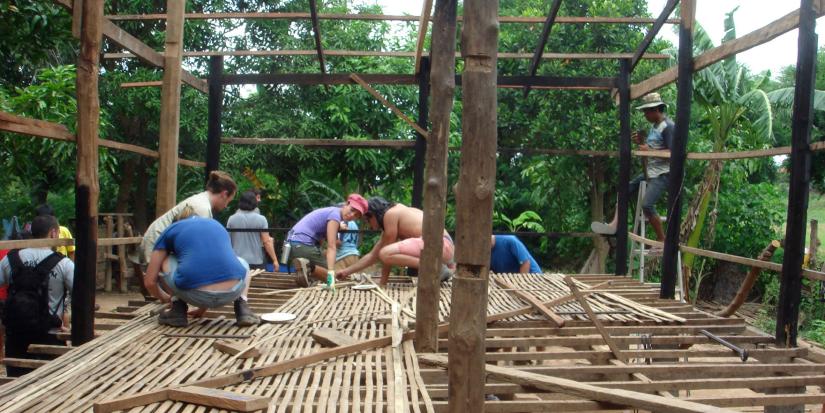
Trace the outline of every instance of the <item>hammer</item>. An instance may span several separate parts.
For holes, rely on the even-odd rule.
[[[747,361],[748,357],[749,357],[748,350],[737,346],[722,338],[706,330],[702,329],[703,330],[699,330],[699,333],[720,344],[732,350],[738,354],[743,362]]]

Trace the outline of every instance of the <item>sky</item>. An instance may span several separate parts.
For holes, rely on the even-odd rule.
[[[739,8],[734,16],[738,37],[762,27],[799,7],[800,2],[795,0],[697,0],[696,20],[705,28],[716,45],[720,41],[724,32],[723,26],[725,14],[738,6]],[[797,31],[794,30],[767,43],[737,55],[737,59],[745,64],[754,72],[770,70],[773,76],[777,75],[782,67],[796,64]],[[367,4],[374,2],[382,6],[386,14],[404,14],[419,15],[424,1],[374,0],[366,0]],[[648,0],[649,11],[652,16],[659,16],[667,0]],[[672,30],[673,25],[668,25],[660,32],[660,36],[677,44],[677,37]],[[825,45],[825,36],[819,35],[819,46]],[[821,18],[816,32],[821,33],[820,25],[825,24]],[[549,0],[544,2],[549,4]]]

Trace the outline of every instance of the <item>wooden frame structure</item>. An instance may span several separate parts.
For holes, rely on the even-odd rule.
[[[369,90],[376,84],[411,84],[420,86],[418,123],[404,117],[418,133],[416,171],[416,199],[423,199],[426,218],[424,237],[429,240],[440,239],[445,208],[447,135],[454,86],[460,84],[477,105],[466,109],[464,133],[479,141],[470,146],[466,137],[461,152],[472,156],[463,157],[457,196],[459,207],[457,234],[458,274],[453,291],[451,321],[462,328],[449,330],[449,411],[484,410],[486,348],[497,342],[489,337],[487,310],[489,236],[494,192],[496,139],[495,116],[496,87],[564,89],[617,90],[621,128],[619,139],[619,221],[626,223],[628,198],[625,183],[629,179],[630,151],[629,101],[676,81],[678,93],[676,141],[670,155],[671,164],[668,236],[664,242],[663,281],[658,295],[664,299],[674,297],[680,202],[689,123],[693,72],[798,27],[800,32],[793,128],[788,221],[776,337],[777,344],[795,347],[802,270],[801,265],[811,149],[810,138],[812,84],[815,71],[815,18],[825,14],[824,0],[801,0],[800,9],[756,31],[697,56],[691,55],[695,0],[680,0],[681,19],[668,19],[678,1],[670,0],[657,19],[558,17],[560,0],[554,0],[548,15],[540,18],[499,17],[497,0],[466,0],[464,10],[462,35],[465,70],[459,77],[454,73],[455,45],[452,41],[434,43],[429,68],[422,47],[428,21],[430,0],[426,0],[421,16],[332,15],[319,13],[315,1],[311,0],[309,13],[238,13],[184,14],[184,0],[167,0],[167,15],[103,16],[102,0],[83,0],[81,13],[74,9],[75,17],[81,16],[78,71],[77,268],[75,281],[72,341],[77,344],[90,340],[97,236],[91,229],[97,218],[97,146],[105,146],[98,136],[97,69],[103,35],[146,63],[164,69],[162,88],[164,115],[161,121],[158,209],[173,206],[176,190],[177,136],[181,81],[209,94],[209,124],[206,172],[219,167],[221,137],[220,122],[223,85],[246,83],[335,84],[359,84]],[[222,55],[307,55],[308,51],[195,52],[190,54],[212,56],[208,83],[182,70],[182,29],[186,18],[311,19],[320,74],[223,74]],[[414,58],[414,75],[326,73],[324,58],[337,52],[323,49],[319,20],[330,19],[417,20],[421,26],[415,53],[337,51],[342,56],[372,55]],[[554,23],[648,23],[654,26],[633,54],[609,54],[551,55],[543,47]],[[420,350],[439,349],[438,307],[421,293],[437,297],[435,241],[426,243],[419,285],[416,332]],[[650,57],[645,51],[664,23],[679,23],[679,65],[635,85],[629,79],[640,58]],[[534,75],[542,58],[619,59],[616,78],[563,78]],[[500,54],[496,48],[498,23],[545,24],[535,53],[525,56]],[[112,23],[130,19],[165,19],[167,23],[166,51],[159,54]],[[624,358],[581,295],[575,294],[588,318],[610,346],[614,365],[599,368],[650,383],[646,377],[665,369],[626,367]],[[455,0],[436,0],[432,36],[455,37],[456,23]],[[553,402],[534,408],[602,408],[619,402],[617,394],[581,387],[574,395],[588,394],[595,402]],[[28,120],[9,121],[11,115],[1,114],[0,129],[19,133],[28,124],[26,133],[60,139],[59,126]],[[497,77],[496,62],[498,58],[533,58],[528,76]],[[511,385],[547,390],[567,389],[571,384],[523,375]],[[617,275],[627,274],[627,231],[617,233]],[[680,383],[654,383],[649,386],[619,385],[662,392],[698,385],[684,380]],[[823,383],[803,380],[754,381],[761,387]],[[551,344],[552,338],[501,341],[504,346]],[[491,369],[495,377],[517,377],[519,372]],[[783,395],[780,404],[814,400]],[[675,404],[673,411],[702,411],[694,406]],[[109,143],[121,149],[147,154],[146,150]],[[788,359],[798,356],[791,348],[777,357]],[[615,156],[576,150],[573,155]],[[55,0],[70,9],[79,2]],[[426,360],[443,366],[443,359],[429,356]],[[428,111],[426,100],[431,93],[434,106]],[[376,98],[386,106],[393,107],[375,91]],[[434,128],[427,131],[427,112]],[[156,86],[151,82],[128,86]],[[638,339],[625,339],[622,343],[637,343]],[[225,143],[241,143],[235,138]],[[650,408],[652,404],[632,406]]]

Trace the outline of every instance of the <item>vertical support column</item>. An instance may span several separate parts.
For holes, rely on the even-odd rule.
[[[412,200],[411,205],[416,208],[422,208],[424,180],[425,159],[427,148],[427,142],[425,137],[419,133],[416,133],[415,154],[413,172],[413,181]],[[421,62],[421,69],[418,74],[419,84],[418,109],[418,119],[417,124],[428,131],[428,118],[429,106],[428,101],[430,93],[430,61],[429,57],[422,57]]]
[[[497,52],[498,30],[498,0],[465,0],[464,5],[464,21],[461,38],[461,51],[465,61],[462,82],[464,101],[472,103],[464,105],[461,166],[456,196],[456,249],[457,273],[453,284],[450,320],[448,373],[449,377],[449,412],[484,412],[485,356],[485,345],[487,294],[491,245],[492,217],[496,176],[497,127]]]
[[[438,335],[437,331],[440,282],[439,277],[443,244],[443,235],[446,210],[448,148],[450,128],[450,118],[453,106],[455,83],[455,46],[457,10],[457,0],[436,0],[432,33],[432,69],[430,77],[433,91],[431,108],[432,128],[426,146],[426,164],[424,192],[423,224],[422,233],[424,244],[420,263],[416,302],[416,328],[415,347],[418,352],[436,352],[438,348]],[[422,62],[422,73],[430,68],[424,58]]]
[[[185,0],[167,0],[166,37],[164,59],[164,69],[161,94],[161,113],[159,131],[159,158],[157,179],[156,215],[159,216],[175,206],[176,202],[180,107],[182,50]]]
[[[80,53],[78,58],[76,82],[77,96],[77,135],[76,208],[76,248],[74,281],[71,297],[72,314],[71,339],[73,345],[78,346],[93,339],[94,331],[94,304],[95,278],[97,270],[97,223],[99,192],[98,172],[99,104],[98,78],[100,47],[102,38],[103,0],[83,0],[82,20],[80,34]]]
[[[803,261],[810,180],[811,157],[810,140],[812,121],[812,107],[816,69],[817,36],[815,32],[816,23],[812,0],[801,0],[796,80],[792,121],[792,148],[790,161],[791,165],[785,245],[777,310],[776,341],[777,346],[796,347],[797,341],[798,317],[802,283],[801,267]]]
[[[630,118],[630,72],[631,62],[627,59],[621,59],[618,80],[620,130],[619,143],[619,165],[617,198],[617,212],[618,216],[616,238],[617,243],[616,250],[615,275],[624,275],[628,274],[628,235],[627,230],[629,195],[628,188],[630,179],[631,157],[630,137],[631,133]]]
[[[222,135],[222,129],[221,122],[222,114],[223,92],[222,76],[223,72],[223,56],[218,55],[210,57],[210,68],[208,80],[209,93],[208,102],[208,123],[207,140],[206,169],[205,173],[207,181],[211,171],[219,169],[220,149],[220,142]]]
[[[686,158],[686,148],[689,135],[690,112],[692,99],[693,52],[693,32],[695,12],[695,0],[681,0],[681,15],[679,35],[677,94],[677,111],[675,125],[675,131],[671,153],[668,189],[668,204],[667,227],[663,251],[662,270],[662,279],[660,289],[660,298],[674,298],[677,278],[677,271],[679,247],[679,237],[681,218],[681,199],[684,174],[684,165]]]

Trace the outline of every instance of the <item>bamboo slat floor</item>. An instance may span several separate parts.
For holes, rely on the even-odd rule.
[[[580,290],[601,284],[587,299],[614,343],[619,347],[628,364],[619,364],[578,302],[572,300],[550,308],[566,321],[560,328],[533,311],[488,324],[487,362],[523,371],[577,380],[600,386],[659,394],[678,393],[679,398],[722,407],[739,407],[823,403],[825,398],[814,386],[825,385],[825,360],[805,349],[779,349],[772,346],[773,338],[749,329],[741,319],[721,319],[676,301],[658,299],[658,286],[609,275],[576,275]],[[296,289],[290,277],[282,274],[263,274],[254,279],[249,301],[256,312],[282,311],[296,313],[296,320],[286,324],[268,324],[243,328],[235,327],[231,308],[217,309],[184,329],[159,326],[152,312],[160,306],[152,303],[133,311],[135,317],[88,344],[72,350],[29,375],[0,386],[0,412],[45,411],[91,411],[94,403],[291,360],[323,350],[310,335],[315,328],[334,328],[360,341],[393,335],[414,322],[415,279],[394,277],[387,289],[360,291],[343,286],[334,293],[318,288]],[[446,412],[447,376],[443,369],[420,362],[410,340],[396,340],[394,344],[342,356],[273,375],[225,386],[220,389],[271,398],[267,412],[331,411],[376,412]],[[501,400],[485,402],[487,412],[609,410],[625,407],[489,379],[486,392]],[[561,274],[506,274],[494,276],[546,303],[570,294]],[[231,342],[258,348],[261,357],[242,359],[214,349],[215,338],[178,337],[168,334],[209,335],[249,335]],[[527,307],[518,295],[490,282],[488,316]],[[216,412],[222,410],[169,400],[132,408],[129,412]],[[699,333],[704,329],[750,351],[750,359],[744,364],[735,353]],[[450,282],[441,289],[440,316],[443,323],[449,321]],[[749,390],[795,387],[808,390],[800,394],[763,394]],[[446,350],[446,338],[439,345]]]

